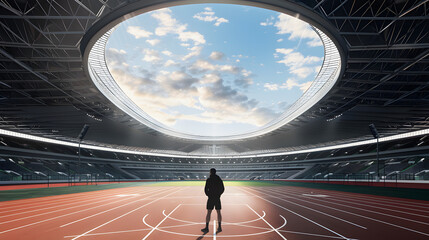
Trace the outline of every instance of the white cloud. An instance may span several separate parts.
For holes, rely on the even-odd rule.
[[[286,55],[294,51],[293,49],[278,48],[277,47],[276,52],[279,53]]]
[[[227,72],[231,73],[236,74],[240,71],[240,68],[232,65],[216,65],[204,60],[198,59],[191,67],[190,65],[190,69],[197,72],[206,71],[218,71]]]
[[[204,71],[209,70],[213,71],[216,70],[216,66],[207,61],[203,60],[197,60],[190,68],[190,69],[195,70],[202,70]]]
[[[222,23],[227,23],[230,21],[224,18],[219,18],[215,21],[217,22],[213,25],[218,26]]]
[[[319,73],[321,69],[321,65],[317,66],[315,66],[315,72],[318,73]]]
[[[308,67],[301,67],[299,68],[293,69],[292,68],[290,72],[296,75],[301,78],[305,78],[311,74],[314,73],[314,68]]]
[[[281,38],[276,40],[278,41],[276,42],[281,42],[285,39]]]
[[[294,79],[287,79],[286,81],[281,84],[267,83],[264,84],[264,88],[270,91],[276,91],[280,89],[286,89],[290,90],[294,88],[294,87],[298,87],[302,92],[304,92],[311,86],[312,82],[313,81],[310,81],[302,83],[297,83],[299,82]]]
[[[147,38],[154,34],[153,33],[145,30],[138,26],[130,26],[127,28],[127,32],[132,35],[137,39],[142,38]]]
[[[202,12],[201,12],[194,15],[193,18],[197,19],[201,21],[210,22],[214,22],[214,26],[218,26],[223,23],[228,23],[229,21],[229,20],[222,17],[219,17],[215,16],[215,12],[210,8],[205,8],[204,10],[206,11]]]
[[[195,45],[203,44],[206,42],[204,36],[198,32],[186,31],[188,25],[179,23],[176,19],[171,16],[172,11],[168,7],[160,10],[155,11],[151,16],[156,19],[159,23],[155,30],[155,34],[158,36],[164,36],[168,34],[176,34],[179,40],[183,42],[193,41]]]
[[[320,38],[314,30],[310,26],[310,25],[303,21],[285,14],[278,14],[277,21],[273,24],[278,30],[277,34],[290,34],[288,40],[301,39],[309,39],[310,41],[306,43],[310,46],[321,46]]]
[[[193,42],[197,45],[199,44],[203,44],[206,42],[203,35],[197,32],[192,32],[186,31],[188,32],[182,31],[184,32],[180,32],[178,37],[181,41],[186,42],[190,40],[195,41]]]
[[[278,84],[274,84],[266,83],[264,84],[264,88],[265,88],[271,91],[275,91],[279,89],[279,85]]]
[[[301,84],[300,85],[299,87],[302,92],[303,92],[307,91],[310,86],[311,86],[313,82],[312,81],[308,81],[310,82],[306,82]]]
[[[232,123],[237,123],[248,124],[256,126],[261,126],[267,123],[274,118],[278,117],[279,113],[266,108],[257,107],[258,102],[250,98],[231,87],[225,85],[223,79],[217,74],[212,73],[204,74],[201,79],[197,79],[182,71],[168,72],[158,72],[156,76],[150,73],[146,73],[147,76],[152,76],[154,80],[147,77],[137,77],[126,71],[119,70],[115,70],[111,72],[115,78],[123,91],[127,93],[140,108],[152,117],[158,121],[169,126],[174,126],[180,120],[189,120],[201,123],[215,123],[219,124]],[[175,107],[185,107],[193,110],[193,114],[176,112]]]
[[[126,51],[121,49],[119,50],[115,48],[108,48],[106,52],[106,60],[109,66],[115,67],[124,66],[125,66],[127,58],[126,56],[127,52]]]
[[[209,57],[214,60],[221,60],[224,56],[225,55],[221,52],[213,51],[210,55]]]
[[[322,41],[319,39],[314,39],[312,40],[307,42],[308,45],[312,47],[323,46]]]
[[[200,55],[203,48],[200,46],[195,46],[191,48],[189,48],[190,52],[181,59],[185,61],[192,57],[197,56],[199,56]]]
[[[292,49],[276,48],[276,53],[284,54],[282,60],[277,61],[277,63],[281,63],[289,68],[289,72],[296,75],[301,78],[305,78],[311,74],[315,72],[315,66],[311,65],[317,64],[323,60],[323,58],[314,56],[304,56],[301,52],[296,52]]]
[[[144,49],[143,52],[143,54],[145,54],[142,60],[148,62],[158,62],[162,60],[163,59],[159,56],[159,52],[155,50],[151,49]]]
[[[215,83],[221,81],[221,80],[220,76],[216,74],[211,74],[211,73],[209,74],[205,74],[202,79],[201,83],[206,84],[211,83]]]
[[[172,66],[176,65],[176,62],[170,59],[166,61],[164,65],[166,67]]]
[[[232,55],[232,57],[237,58],[247,58],[249,57],[241,54],[237,54],[239,55]]]
[[[244,77],[248,77],[253,73],[251,71],[244,69],[242,70],[242,74]]]
[[[206,111],[201,114],[202,117],[212,119],[211,121],[216,121],[219,123],[245,123],[257,126],[262,126],[274,118],[279,114],[269,109],[255,107],[259,103],[254,100],[248,99],[246,95],[241,94],[234,89],[228,86],[225,86],[222,81],[220,81],[210,87],[204,87],[198,88],[199,96],[199,101]]]
[[[163,54],[167,56],[171,56],[172,54],[173,53],[167,50],[163,50],[165,51],[162,51],[162,55]]]
[[[272,15],[271,17],[266,19],[265,21],[260,23],[261,26],[270,26],[274,24],[274,19],[275,19]]]
[[[191,45],[188,43],[181,43],[180,45],[184,47],[188,47]]]
[[[152,46],[158,45],[157,44],[161,41],[158,39],[149,39],[151,40],[146,40],[146,42],[150,44]]]

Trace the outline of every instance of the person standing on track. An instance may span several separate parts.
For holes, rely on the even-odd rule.
[[[222,231],[221,224],[222,220],[221,209],[221,205],[220,196],[223,194],[224,190],[224,185],[222,179],[217,175],[216,174],[216,169],[211,167],[210,171],[210,175],[208,179],[206,180],[205,189],[204,188],[205,193],[208,197],[206,208],[207,208],[206,223],[206,227],[200,230],[203,232],[208,232],[209,230],[209,224],[213,208],[215,208],[217,212],[218,226],[217,232],[221,232]]]

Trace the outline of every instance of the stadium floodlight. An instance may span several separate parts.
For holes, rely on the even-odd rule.
[[[82,129],[79,135],[78,134],[78,138],[81,142],[85,136],[86,135],[89,128],[89,125],[87,124],[85,124]]]
[[[376,181],[378,181],[380,180],[379,165],[379,138],[380,136],[374,124],[370,124],[369,127],[370,130],[373,136],[377,141],[376,142],[377,155],[376,158],[377,170],[377,174]],[[383,167],[383,171],[385,171],[385,167]],[[385,175],[385,174],[386,173],[382,174]]]
[[[379,138],[379,134],[374,124],[370,124],[369,127],[370,130],[372,134],[375,139],[378,138]]]
[[[79,141],[78,148],[78,177],[79,183],[81,180],[80,176],[80,172],[81,154],[81,143],[83,139],[87,133],[89,128],[89,125],[87,124],[85,124],[82,129],[79,135],[78,136]],[[70,174],[70,165],[69,167],[69,176]]]

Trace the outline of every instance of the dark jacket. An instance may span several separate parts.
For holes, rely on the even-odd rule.
[[[205,189],[205,194],[210,198],[220,198],[221,195],[224,191],[224,186],[223,182],[219,176],[217,175],[210,175],[210,177],[206,180]]]

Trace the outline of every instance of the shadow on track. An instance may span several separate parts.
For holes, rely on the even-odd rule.
[[[204,236],[209,232],[205,232],[195,240],[200,240],[204,238]]]

